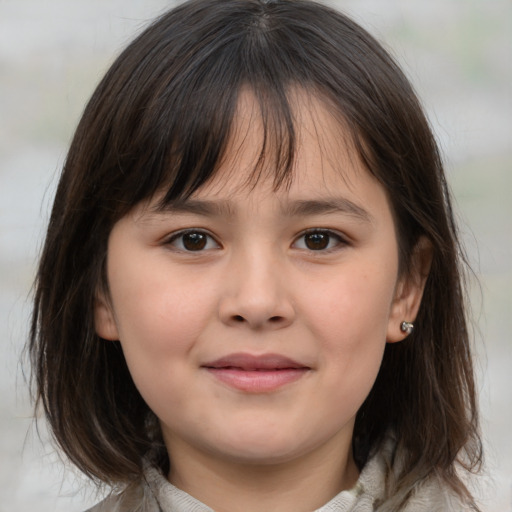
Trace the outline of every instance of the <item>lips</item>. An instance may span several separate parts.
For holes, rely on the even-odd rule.
[[[216,369],[225,368],[234,368],[249,371],[262,371],[288,369],[308,368],[306,366],[291,359],[277,354],[267,354],[255,356],[249,354],[239,353],[237,354],[232,354],[214,361],[203,366]]]
[[[252,393],[266,393],[271,392],[300,379],[309,372],[311,368],[287,357],[276,354],[253,355],[241,353],[229,355],[207,363],[201,366],[206,370],[217,380],[224,384],[241,391]]]

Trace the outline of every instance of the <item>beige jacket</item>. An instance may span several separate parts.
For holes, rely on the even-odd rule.
[[[145,472],[145,478],[143,482],[128,488],[120,494],[108,498],[86,512],[215,512],[210,508],[183,491],[170,484],[157,468],[149,467]],[[365,466],[355,487],[350,490],[343,491],[326,504],[313,512],[379,512],[378,504],[383,495],[386,466],[386,455],[384,450],[369,460]],[[468,512],[474,509],[464,505],[450,492],[436,480],[431,480],[416,489],[404,512]]]

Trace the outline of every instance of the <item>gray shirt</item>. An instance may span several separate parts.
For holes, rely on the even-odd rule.
[[[129,487],[119,494],[111,496],[86,512],[214,512],[212,509],[170,483],[158,468],[148,465],[145,471],[143,481]],[[377,512],[383,499],[385,486],[385,477],[389,467],[389,451],[385,448],[367,462],[355,486],[351,489],[342,491],[327,503],[313,512]],[[403,512],[445,512],[449,511],[460,512],[473,510],[470,506],[466,506],[444,485],[436,479],[432,478],[415,487],[412,496]]]

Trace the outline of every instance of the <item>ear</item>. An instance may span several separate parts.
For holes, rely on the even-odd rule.
[[[399,278],[397,284],[389,318],[387,333],[387,342],[392,343],[401,341],[407,337],[408,333],[402,331],[401,326],[402,322],[414,322],[418,312],[421,302],[426,281],[430,270],[432,259],[432,244],[426,237],[421,236],[414,248],[411,256],[410,271]]]
[[[115,341],[119,339],[118,331],[110,300],[106,296],[104,292],[97,292],[94,307],[94,321],[96,334],[103,339],[108,340]]]

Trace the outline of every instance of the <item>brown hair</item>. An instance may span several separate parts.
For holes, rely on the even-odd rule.
[[[37,276],[30,345],[36,401],[43,406],[58,445],[87,476],[112,484],[129,481],[141,476],[143,455],[161,442],[156,420],[133,384],[118,342],[100,342],[93,323],[94,299],[99,286],[107,287],[104,273],[108,238],[114,223],[140,202],[165,189],[164,203],[188,196],[213,176],[225,150],[241,87],[249,87],[259,100],[266,132],[261,158],[271,154],[276,160],[276,187],[289,178],[295,149],[295,128],[289,97],[292,86],[306,91],[329,104],[348,128],[363,161],[387,191],[396,221],[402,270],[406,272],[418,237],[426,236],[433,246],[433,259],[414,333],[404,343],[388,344],[376,383],[357,415],[353,443],[356,461],[361,468],[388,432],[393,431],[403,459],[394,484],[390,484],[388,509],[399,510],[416,483],[436,473],[463,497],[473,501],[456,472],[457,462],[473,470],[481,461],[475,388],[467,328],[461,252],[443,169],[435,141],[412,87],[389,55],[366,31],[342,14],[309,0],[274,1],[252,0],[191,0],[160,17],[124,50],[101,81],[88,104],[74,136],[59,183]]]

